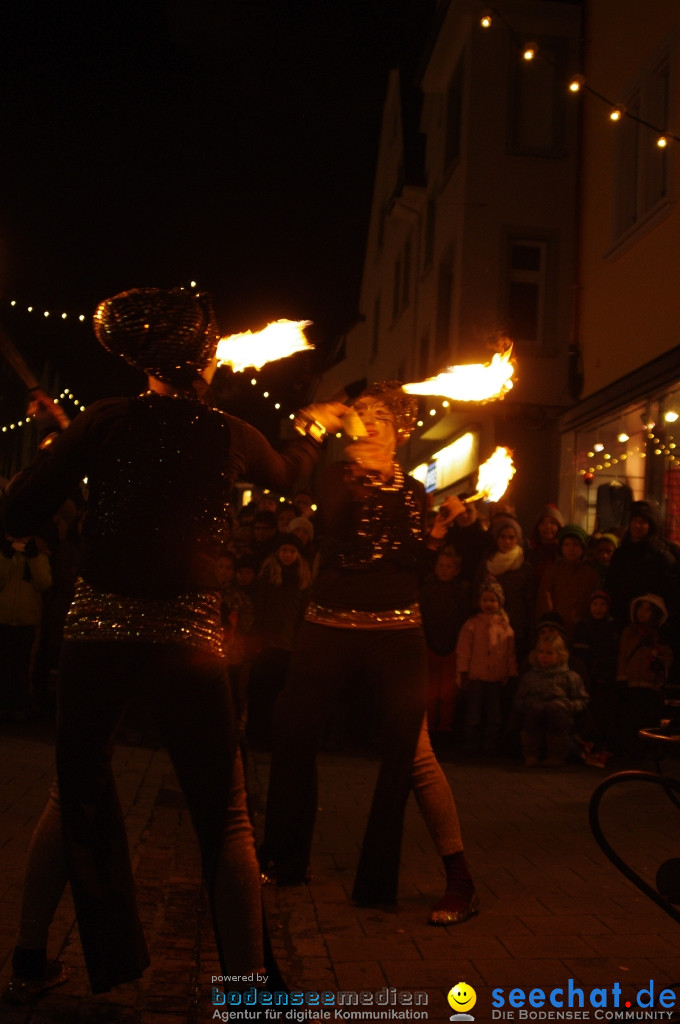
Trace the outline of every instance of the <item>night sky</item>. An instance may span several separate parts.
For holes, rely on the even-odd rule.
[[[89,313],[100,299],[129,287],[147,285],[170,287],[193,280],[213,293],[223,333],[258,327],[279,316],[314,320],[310,335],[323,354],[355,315],[388,67],[419,54],[432,5],[425,0],[139,0],[135,3],[15,4],[4,9],[0,38],[0,323],[34,360],[44,347],[89,401],[118,387],[118,369],[98,355],[91,328],[31,322],[26,313],[8,309],[9,299],[46,308]],[[314,357],[298,356],[282,376],[308,377]]]

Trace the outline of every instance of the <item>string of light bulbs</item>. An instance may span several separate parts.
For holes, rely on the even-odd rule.
[[[611,100],[587,83],[585,76],[579,73],[571,76],[568,82],[568,91],[575,95],[581,92],[587,93],[600,101],[608,107],[610,120],[615,123],[627,118],[647,128],[656,135],[656,145],[662,149],[667,147],[670,141],[680,142],[680,137],[666,128],[660,128],[626,108],[624,104]],[[484,10],[480,18],[480,26],[487,30],[492,27],[495,19],[502,22],[514,35],[518,34],[516,30],[497,8],[490,7]],[[521,49],[521,57],[527,63],[539,58],[554,67],[554,63],[547,54],[540,51],[537,43],[528,41]]]
[[[0,433],[7,433],[27,427],[37,417],[26,415],[21,419],[0,427]],[[67,401],[71,403],[75,406],[77,411],[85,411],[85,406],[72,393],[69,389],[64,389],[60,394],[58,399],[53,399],[54,405]]]

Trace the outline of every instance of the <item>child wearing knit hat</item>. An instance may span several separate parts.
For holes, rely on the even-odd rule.
[[[663,711],[663,689],[673,657],[671,649],[664,641],[660,630],[668,618],[665,602],[659,594],[647,593],[632,599],[630,607],[630,622],[624,629],[620,637],[617,673],[617,679],[622,688],[621,753],[635,755],[640,752],[639,729],[658,725]]]
[[[530,538],[529,548],[527,556],[530,563],[534,568],[537,578],[540,580],[546,568],[553,563],[559,555],[558,533],[564,525],[564,519],[559,509],[555,504],[549,503],[544,506],[540,512]]]
[[[538,617],[547,611],[557,611],[562,617],[565,624],[567,639],[571,640],[577,623],[585,618],[588,613],[591,593],[602,585],[596,569],[584,558],[588,547],[588,537],[584,529],[578,524],[568,524],[560,530],[558,537],[560,556],[557,561],[546,569],[540,582],[536,612]]]
[[[502,726],[502,689],[509,679],[517,675],[514,633],[503,610],[504,600],[503,589],[493,577],[487,577],[480,586],[478,605],[479,610],[464,623],[458,638],[457,657],[460,682],[466,697],[465,730],[467,753],[498,754]]]
[[[589,699],[581,677],[568,667],[568,652],[563,639],[558,635],[550,639],[539,640],[531,656],[532,668],[521,677],[515,700],[515,707],[522,716],[521,734],[524,762],[527,767],[535,767],[541,762],[548,767],[558,767],[566,763],[575,715],[583,711]]]

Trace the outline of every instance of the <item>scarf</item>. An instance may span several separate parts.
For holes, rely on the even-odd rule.
[[[524,562],[524,550],[518,545],[509,551],[504,553],[499,551],[495,552],[491,558],[487,559],[486,564],[488,572],[496,578],[506,572],[519,569]]]

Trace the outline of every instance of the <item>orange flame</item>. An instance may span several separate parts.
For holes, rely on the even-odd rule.
[[[404,389],[407,393],[419,395],[441,396],[453,401],[472,401],[483,402],[497,398],[501,398],[513,387],[512,378],[515,366],[511,360],[512,345],[502,353],[496,353],[490,363],[454,365],[438,375],[423,382],[405,384]]]
[[[475,495],[467,501],[483,498],[487,500],[497,502],[503,495],[516,472],[510,452],[504,447],[497,447],[488,460],[480,465],[478,472],[477,491]]]
[[[311,325],[311,321],[291,321],[284,318],[270,323],[263,330],[256,332],[249,331],[221,338],[217,346],[216,355],[218,365],[230,365],[234,372],[240,372],[249,367],[260,369],[266,364],[305,350],[310,350],[314,347],[309,343],[304,333],[304,329]]]

